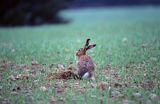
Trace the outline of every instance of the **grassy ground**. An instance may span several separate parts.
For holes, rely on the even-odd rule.
[[[159,15],[160,8],[146,7],[135,7],[129,8],[108,8],[72,10],[64,11],[61,15],[71,19],[71,23],[63,25],[47,25],[32,27],[28,27],[0,28],[0,103],[23,104],[43,104],[47,103],[54,104],[54,103],[59,104],[110,104],[114,103],[119,104],[160,104],[160,62],[160,20]],[[48,74],[57,70],[60,70],[69,63],[73,61],[73,67],[76,67],[75,51],[83,46],[86,38],[90,37],[92,42],[97,44],[96,48],[92,49],[87,53],[92,57],[96,64],[96,79],[92,81],[88,80],[76,80],[72,79],[68,80],[53,80],[49,81],[44,79]],[[32,76],[23,77],[18,74],[25,74],[27,73],[34,75]],[[35,65],[38,61],[38,66],[34,67],[31,63]],[[13,80],[17,74],[17,79]]]

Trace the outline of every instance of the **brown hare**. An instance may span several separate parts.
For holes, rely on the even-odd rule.
[[[95,64],[94,63],[91,57],[87,55],[86,56],[86,51],[87,51],[92,48],[96,46],[96,44],[89,45],[90,39],[87,39],[85,44],[84,47],[79,49],[76,53],[77,59],[78,57],[77,64],[77,73],[80,77],[85,78],[89,78],[93,79],[94,77]]]

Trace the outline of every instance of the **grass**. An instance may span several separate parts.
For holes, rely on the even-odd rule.
[[[159,70],[160,66],[160,30],[159,7],[133,7],[129,8],[126,7],[122,8],[105,8],[91,9],[69,10],[60,13],[66,18],[71,19],[71,23],[67,24],[37,26],[33,27],[14,27],[10,28],[0,27],[0,66],[1,64],[0,73],[0,102],[2,103],[7,102],[15,104],[35,103],[36,104],[52,103],[81,104],[83,103],[88,104],[110,104],[114,103],[119,104],[126,102],[139,104],[152,103],[159,104],[160,94],[159,88],[160,84]],[[66,66],[68,62],[73,62],[75,67],[76,60],[75,55],[75,51],[81,47],[82,47],[87,37],[91,38],[92,42],[97,44],[96,48],[92,49],[87,53],[92,57],[96,64],[96,80],[92,81],[86,80],[56,80],[48,81],[43,79],[48,73],[56,71],[55,68],[50,68],[47,66],[54,63],[59,64],[63,64]],[[35,78],[21,79],[13,81],[8,79],[9,76],[24,73],[32,73],[33,69],[26,70],[8,67],[4,68],[1,66],[5,63],[8,63],[21,65],[23,64],[30,65],[33,58],[40,64],[45,64],[45,70],[41,70],[41,68],[35,69],[36,73]],[[107,87],[103,92],[100,88],[104,82]],[[60,92],[57,91],[56,85],[58,85],[64,89]],[[13,89],[17,88],[20,87],[20,91],[13,91]],[[151,98],[151,94],[156,94],[156,98]],[[140,94],[140,96],[134,96],[134,92]],[[43,89],[44,86],[47,89]],[[66,88],[63,88],[66,85]]]

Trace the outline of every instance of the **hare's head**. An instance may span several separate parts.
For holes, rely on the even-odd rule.
[[[89,45],[90,39],[87,39],[85,44],[83,48],[81,48],[77,51],[76,52],[76,56],[79,57],[83,55],[86,55],[86,51],[96,46],[96,44]]]

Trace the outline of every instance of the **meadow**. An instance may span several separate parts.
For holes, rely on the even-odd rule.
[[[3,104],[160,104],[160,29],[160,7],[146,6],[148,7],[139,7],[95,8],[93,9],[89,8],[73,10],[66,10],[59,14],[71,21],[67,24],[33,26],[13,27],[0,27],[0,103]],[[71,79],[65,80],[46,80],[44,79],[48,74],[60,70],[64,70],[71,62],[73,71],[76,71],[76,61],[75,52],[84,45],[86,38],[90,38],[92,43],[96,43],[98,45],[93,49],[90,50],[86,53],[92,57],[96,65],[95,80],[86,80],[88,79],[80,80]]]

